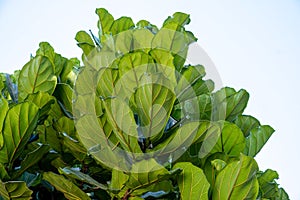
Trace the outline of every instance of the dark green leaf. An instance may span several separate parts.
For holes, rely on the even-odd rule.
[[[31,198],[32,191],[27,187],[25,182],[17,181],[2,182],[0,179],[0,197],[1,197],[6,200],[20,200],[18,199],[26,200],[30,200]]]
[[[58,169],[60,173],[68,177],[76,179],[84,182],[97,187],[97,189],[100,189],[107,190],[107,186],[104,185],[100,183],[88,175],[81,172],[73,168],[67,167],[63,167],[65,168],[60,168]]]
[[[16,178],[17,177],[18,177],[29,168],[39,162],[50,149],[50,146],[48,145],[41,145],[35,150],[27,154],[23,161],[21,163],[21,168],[17,171],[13,173],[12,177]]]
[[[72,182],[61,175],[58,175],[52,172],[45,172],[43,175],[43,179],[47,181],[52,185],[59,191],[63,193],[66,198],[72,200],[89,200],[90,198],[89,196],[80,189]]]

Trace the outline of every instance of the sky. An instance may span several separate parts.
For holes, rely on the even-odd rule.
[[[40,41],[47,41],[54,47],[56,51],[66,57],[80,57],[81,51],[76,45],[74,38],[77,31],[90,29],[97,33],[95,8],[104,7],[116,18],[123,16],[131,16],[135,23],[141,19],[146,19],[160,27],[164,19],[177,11],[188,13],[191,17],[191,23],[186,27],[198,37],[198,46],[202,47],[214,63],[224,85],[238,89],[245,88],[250,94],[250,99],[245,113],[254,116],[259,119],[261,123],[271,125],[276,131],[256,158],[261,170],[269,168],[278,171],[280,178],[279,182],[289,194],[291,199],[300,199],[300,190],[298,189],[300,177],[298,170],[300,163],[300,137],[297,126],[299,122],[300,104],[299,105],[300,70],[300,0],[263,0],[246,0],[242,1],[234,0],[215,0],[211,1],[197,0],[184,1],[158,0],[131,0],[123,1],[111,0],[107,1],[101,0],[63,0],[40,1],[28,0],[21,1],[13,0],[0,0],[0,54],[1,58],[0,71],[10,73],[23,67],[30,57],[30,53],[34,54]]]

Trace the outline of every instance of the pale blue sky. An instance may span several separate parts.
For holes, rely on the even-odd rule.
[[[292,199],[300,199],[299,183],[300,177],[298,170],[300,163],[300,137],[297,126],[299,122],[300,106],[299,102],[300,72],[300,0],[267,0],[263,1],[257,0],[228,0],[198,1],[131,0],[123,1],[111,0],[107,1],[95,0],[86,1],[82,0],[63,0],[40,1],[28,0],[21,1],[13,0],[1,0],[0,5],[0,52],[1,58],[0,71],[9,72],[20,68],[28,61],[30,54],[35,52],[40,41],[48,41],[53,45],[56,51],[67,57],[80,57],[81,50],[76,46],[74,38],[77,31],[93,29],[96,34],[96,27],[97,17],[94,13],[95,7],[103,7],[108,9],[116,18],[124,15],[131,16],[136,23],[140,19],[146,19],[160,26],[165,18],[177,11],[189,13],[192,20],[188,28],[199,38],[198,44],[203,47],[215,64],[221,76],[224,85],[231,86],[237,89],[244,88],[250,92],[250,99],[246,113],[255,116],[264,124],[270,124],[277,130],[257,158],[261,169],[273,168],[279,172],[281,185],[286,189]]]

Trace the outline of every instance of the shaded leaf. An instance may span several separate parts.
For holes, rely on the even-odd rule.
[[[67,176],[68,177],[76,179],[84,182],[97,187],[99,189],[107,190],[107,186],[104,185],[100,183],[88,175],[81,172],[73,168],[67,167],[63,167],[65,168],[60,168],[58,169],[60,173]]]
[[[2,182],[0,179],[0,197],[1,197],[6,200],[15,200],[19,199],[26,200],[32,199],[31,198],[32,191],[27,187],[25,182],[20,181],[16,181]]]
[[[38,148],[31,152],[27,154],[23,161],[21,163],[21,167],[18,171],[14,172],[12,176],[15,178],[18,177],[29,168],[39,162],[50,149],[50,146],[48,145],[40,145]]]
[[[43,179],[47,181],[52,185],[59,191],[63,193],[66,198],[72,200],[88,200],[90,199],[88,195],[81,190],[73,183],[65,178],[61,175],[58,175],[52,172],[47,172],[43,173]]]

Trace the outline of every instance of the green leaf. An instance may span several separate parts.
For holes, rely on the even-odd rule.
[[[239,161],[235,161],[228,164],[218,175],[216,179],[215,188],[214,186],[213,191],[212,200],[226,200],[231,199],[229,200],[244,199],[254,199],[258,196],[259,188],[258,182],[256,176],[258,169],[257,164],[253,158],[245,156],[241,154]]]
[[[19,95],[19,100],[21,101],[25,99],[29,94],[32,94],[38,92],[38,91],[45,92],[51,95],[54,91],[55,87],[56,87],[57,79],[55,75],[54,67],[51,62],[47,57],[41,56],[36,56],[36,57],[30,60],[22,69],[20,73],[18,81]]]
[[[21,168],[17,171],[12,174],[12,175],[14,178],[18,177],[29,168],[39,162],[50,149],[50,146],[48,145],[40,145],[38,148],[31,152],[27,154],[23,161],[21,163]]]
[[[43,179],[47,181],[52,185],[59,191],[63,193],[66,198],[72,200],[88,200],[90,199],[88,195],[81,190],[72,182],[65,178],[61,175],[58,175],[52,172],[47,172],[43,173]]]
[[[244,153],[249,156],[254,157],[262,148],[274,132],[275,130],[270,126],[266,125],[262,125],[255,128],[250,131],[250,135],[246,138],[246,146],[244,150]]]
[[[231,156],[239,156],[241,152],[242,153],[245,148],[245,144],[246,145],[244,136],[241,130],[234,124],[228,122],[224,122],[222,130],[220,137],[218,141],[210,153],[221,152],[223,152]]]
[[[262,197],[262,198],[266,198],[269,199],[279,197],[279,192],[278,185],[275,180],[279,178],[279,176],[277,172],[270,169],[267,169],[266,171],[258,175],[258,180]]]
[[[9,106],[7,100],[1,97],[0,98],[0,111],[1,109],[0,116],[0,151],[4,144],[4,141],[3,136],[2,129],[4,125],[4,121],[6,116],[9,109]]]
[[[217,112],[221,112],[217,115],[220,116],[219,120],[224,120],[223,115],[226,119],[228,121],[234,121],[238,116],[242,114],[246,107],[249,99],[249,95],[247,91],[243,89],[242,89],[237,92],[232,88],[226,87],[218,91],[214,94],[214,97],[216,104],[219,107]],[[225,117],[224,115],[224,110],[225,112]]]
[[[4,143],[4,147],[0,151],[0,163],[9,163],[11,168],[14,161],[19,157],[26,145],[30,138],[30,137],[37,125],[39,115],[39,111],[38,107],[34,104],[29,102],[25,102],[14,106],[9,110],[5,119],[3,130]]]
[[[122,17],[114,21],[110,28],[110,33],[111,31],[112,35],[115,35],[121,32],[132,29],[135,26],[131,18],[127,17]]]
[[[191,122],[185,123],[179,128],[170,133],[169,132],[170,136],[162,142],[155,146],[153,150],[157,152],[159,156],[163,157],[167,157],[171,156],[172,160],[177,160],[181,155],[187,151],[187,147],[194,143],[203,141],[204,137],[206,141],[205,145],[199,146],[202,148],[198,150],[197,154],[201,152],[210,151],[216,141],[209,142],[209,138],[215,138],[214,135],[219,136],[220,134],[220,128],[218,124],[213,123],[204,121],[205,122]],[[204,154],[207,155],[207,153]]]
[[[139,122],[141,133],[144,137],[149,138],[154,142],[161,138],[165,126],[168,120],[175,100],[175,96],[172,90],[172,86],[165,77],[161,73],[156,75],[144,75],[139,82],[140,86],[136,91],[134,96],[135,100],[137,113],[139,118]]]
[[[125,55],[121,58],[118,66],[119,66],[120,85],[117,85],[116,92],[119,96],[122,95],[128,96],[133,94],[135,90],[135,89],[139,88],[140,84],[141,84],[140,80],[142,76],[146,73],[153,73],[157,71],[156,67],[155,67],[153,58],[147,54],[139,51],[140,52],[136,52],[130,53]],[[126,91],[122,92],[122,89]]]
[[[177,173],[181,171],[179,170],[175,170],[172,172],[170,172],[165,168],[161,165],[157,163],[154,159],[151,159],[147,160],[143,160],[134,164],[133,164],[127,183],[126,181],[126,186],[131,189],[134,190],[146,187],[150,185],[155,184],[163,180],[164,180],[168,179],[176,174]]]
[[[99,19],[97,25],[99,29],[99,38],[101,38],[104,34],[108,34],[111,26],[113,24],[114,20],[113,16],[105,9],[103,8],[98,8],[96,9],[96,13],[99,17]]]
[[[57,99],[60,104],[61,107],[64,112],[70,114],[72,113],[72,108],[73,110],[72,104],[73,92],[74,92],[70,85],[62,83],[58,84],[57,85],[54,94],[53,94]]]
[[[25,182],[17,181],[2,182],[0,179],[0,197],[4,198],[6,200],[18,200],[20,199],[25,200],[29,200],[31,199],[31,195],[33,192],[27,187]]]
[[[86,56],[88,56],[95,47],[94,43],[90,35],[84,31],[80,31],[76,34],[75,39],[78,43],[77,44],[83,51]]]
[[[181,163],[176,163],[173,168],[174,169],[182,169],[182,173],[178,176],[177,181],[179,187],[181,199],[198,200],[208,200],[208,191],[210,186],[202,170],[202,169],[199,168],[190,163],[186,162],[179,162]]]
[[[176,95],[179,102],[182,102],[200,95],[203,94],[211,92],[214,88],[214,83],[209,80],[205,81],[201,79],[206,75],[204,67],[201,65],[196,65],[194,66],[187,66],[181,71],[182,75],[179,80],[177,85],[175,89]]]
[[[177,13],[174,13],[172,17],[170,16],[164,21],[164,25],[168,24],[166,23],[174,22],[182,26],[186,25],[190,23],[190,15],[189,15],[185,13],[179,12],[175,12]]]
[[[100,183],[88,175],[81,172],[73,168],[67,167],[63,167],[65,168],[59,168],[58,171],[62,174],[68,177],[76,179],[84,182],[97,187],[98,189],[107,190],[107,186],[104,185]]]
[[[0,165],[0,180],[6,180],[10,179],[10,177],[7,172],[4,165],[3,166],[1,162]]]
[[[248,137],[250,135],[250,131],[255,128],[259,126],[260,126],[260,122],[255,118],[251,116],[247,115],[240,115],[234,122],[243,132],[245,137]]]
[[[279,197],[276,198],[276,200],[290,200],[289,196],[288,195],[284,189],[282,188],[280,188],[279,191]]]

